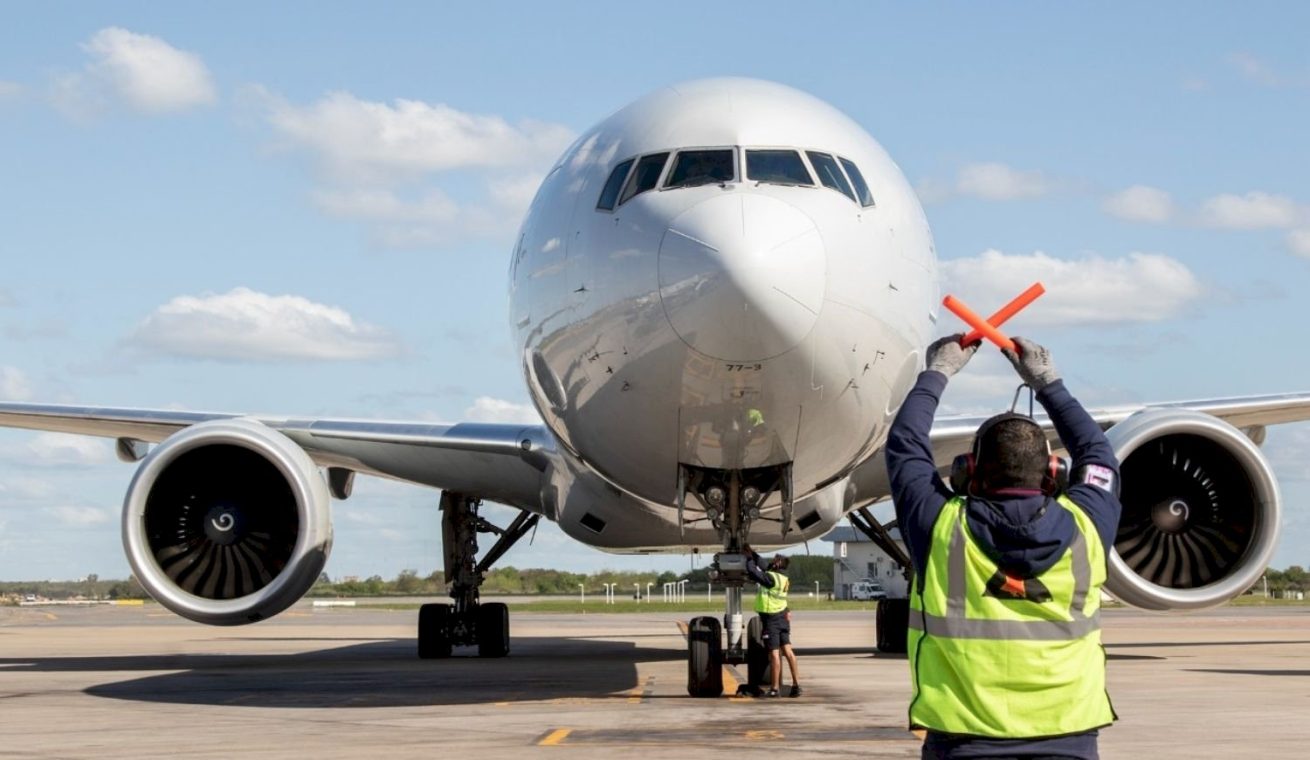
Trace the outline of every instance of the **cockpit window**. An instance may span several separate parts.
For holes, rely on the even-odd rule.
[[[641,158],[619,201],[620,205],[636,195],[653,189],[657,182],[670,153],[665,152],[649,155]]]
[[[728,182],[734,180],[735,176],[733,149],[712,149],[710,150],[688,150],[678,153],[668,179],[664,185],[665,189]]]
[[[842,193],[855,202],[856,197],[850,185],[843,174],[836,160],[829,154],[810,151],[806,153],[819,177],[820,181],[824,186]]]
[[[798,152],[794,150],[760,150],[746,150],[746,174],[748,179],[760,182],[789,185],[813,186],[814,182]]]
[[[607,180],[597,203],[597,209],[610,211],[615,208],[620,191],[631,167],[636,159],[629,159],[617,165]]]
[[[840,160],[842,165],[845,169],[854,187],[861,205],[865,207],[875,206],[875,202],[868,185],[856,165],[851,161],[842,157]]]

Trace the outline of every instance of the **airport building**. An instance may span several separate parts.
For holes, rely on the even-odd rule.
[[[889,597],[902,598],[908,596],[907,582],[898,563],[859,531],[847,523],[835,527],[821,539],[833,545],[833,586],[835,599],[852,599],[852,589],[858,581],[875,581]],[[894,522],[887,526],[890,536],[904,552],[906,546]]]

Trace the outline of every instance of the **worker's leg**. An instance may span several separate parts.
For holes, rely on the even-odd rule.
[[[783,644],[782,653],[786,658],[789,668],[793,685],[799,685],[799,677],[797,659],[790,643]]]
[[[774,693],[777,693],[781,685],[781,663],[780,650],[777,648],[771,648],[769,653],[771,668],[771,688]]]

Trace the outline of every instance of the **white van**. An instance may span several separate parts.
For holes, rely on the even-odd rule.
[[[851,588],[851,599],[863,601],[872,600],[877,600],[886,598],[887,594],[883,588],[877,581],[869,580],[862,580],[854,583]]]

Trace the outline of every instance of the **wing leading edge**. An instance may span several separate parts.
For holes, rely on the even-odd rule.
[[[1149,409],[1182,409],[1201,412],[1219,418],[1240,429],[1259,441],[1260,437],[1256,431],[1270,425],[1292,423],[1310,420],[1310,393],[1281,394],[1118,406],[1088,411],[1094,420],[1106,430],[1137,412]],[[948,468],[955,456],[968,452],[978,427],[991,415],[983,416],[949,416],[937,418],[931,433],[934,459],[939,468]],[[856,486],[856,505],[866,505],[890,495],[884,459],[880,452],[854,469],[852,479]],[[1054,427],[1043,413],[1036,418],[1053,441],[1056,437]]]
[[[460,492],[537,512],[545,511],[540,494],[555,451],[554,439],[542,425],[464,423],[454,425],[372,420],[286,418],[261,415],[12,403],[0,403],[0,426],[125,439],[157,443],[181,429],[206,421],[244,417],[257,421],[295,440],[321,466],[341,467],[364,473]]]

